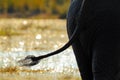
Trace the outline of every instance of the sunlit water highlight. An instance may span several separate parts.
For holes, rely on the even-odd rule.
[[[68,49],[63,52],[57,55],[52,56],[48,58],[41,60],[39,64],[36,65],[31,67],[27,67],[19,66],[20,65],[16,62],[19,60],[23,58],[28,55],[33,55],[37,56],[46,54],[47,53],[52,51],[38,51],[22,52],[18,52],[10,53],[12,52],[6,53],[0,52],[0,80],[80,80],[79,72],[77,67],[74,55],[71,49]]]
[[[18,65],[17,61],[27,56],[28,55],[33,55],[37,56],[47,54],[48,52],[52,52],[50,51],[38,51],[22,52],[12,52],[12,53],[10,52],[6,53],[0,52],[0,68],[16,67],[20,68],[22,71],[23,69],[26,70],[24,69],[31,70],[41,70],[53,72],[74,72],[74,70],[77,70],[77,67],[74,55],[71,49],[69,49],[57,55],[55,55],[51,57],[41,60],[40,63],[34,66],[30,67],[23,67]]]

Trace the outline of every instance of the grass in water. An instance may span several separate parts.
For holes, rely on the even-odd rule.
[[[58,73],[56,72],[52,73],[48,73],[52,71],[48,70],[21,70],[17,67],[8,67],[6,68],[1,68],[0,71],[0,80],[81,80],[80,76],[75,74],[75,75],[72,73],[67,73],[69,74],[65,73]]]
[[[0,36],[6,36],[17,35],[21,35],[21,33],[14,31],[8,30],[0,29]]]

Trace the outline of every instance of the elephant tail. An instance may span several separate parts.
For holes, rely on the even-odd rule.
[[[44,59],[42,58],[47,58],[47,57],[55,55],[65,50],[73,44],[79,35],[81,29],[79,25],[77,25],[71,37],[70,38],[70,39],[64,46],[57,50],[52,52],[45,55],[40,56],[36,57],[32,55],[33,56],[29,56],[29,55],[24,59],[17,61],[21,64],[23,65],[21,66],[32,66],[38,64],[39,60]],[[78,16],[80,17],[81,15],[82,10],[85,2],[85,0],[82,1],[82,2]],[[79,19],[80,19],[80,18],[79,17]],[[81,25],[81,24],[80,23],[80,25]]]
[[[45,55],[36,57],[37,60],[39,60],[43,58],[47,58],[48,57],[59,53],[65,50],[73,44],[79,35],[81,29],[80,26],[76,26],[76,27],[72,35],[69,40],[64,46],[57,50],[49,53]],[[78,15],[80,18],[82,11],[83,7],[85,2],[85,0],[83,0],[80,8],[80,11],[78,13],[80,14]],[[81,25],[81,24],[80,23],[80,25]]]

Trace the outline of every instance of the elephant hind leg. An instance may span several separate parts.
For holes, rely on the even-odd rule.
[[[117,28],[114,26],[115,27],[110,29],[110,27],[103,30],[97,33],[99,34],[96,38],[95,42],[94,42],[92,50],[93,50],[93,61],[92,59],[93,70],[94,80],[120,80],[120,29],[119,27]]]
[[[91,61],[89,56],[87,56],[84,52],[83,54],[82,49],[81,46],[80,48],[81,44],[79,40],[78,38],[75,43],[72,45],[73,49],[76,59],[78,65],[78,69],[79,68],[82,79],[83,80],[93,80],[92,67]]]

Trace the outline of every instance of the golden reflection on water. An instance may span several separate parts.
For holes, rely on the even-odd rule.
[[[64,20],[35,20],[27,19],[29,20],[19,19],[1,19],[0,22],[0,51],[23,51],[40,50],[47,50],[56,49],[60,47],[66,43],[64,42],[67,42],[66,25],[66,21]]]
[[[33,50],[34,51],[48,51],[55,50],[59,48],[65,44],[68,40],[67,38],[66,27],[66,20],[45,20],[39,19],[41,20],[33,19],[35,20],[29,19],[0,19],[0,60],[0,80],[42,80],[80,80],[78,69],[77,69],[72,66],[67,67],[63,67],[67,62],[66,63],[62,61],[62,60],[66,59],[68,55],[65,54],[62,58],[63,59],[61,60],[57,60],[61,58],[58,57],[54,58],[54,57],[48,60],[41,62],[43,68],[39,69],[37,69],[41,67],[36,66],[32,68],[28,68],[16,66],[15,60],[19,58],[23,57],[23,53],[25,57],[26,54],[27,56],[26,52],[31,54]],[[53,67],[54,64],[50,61],[52,61],[58,64],[60,62],[65,64],[58,65],[61,66],[57,68]],[[43,67],[45,65],[51,66],[50,68],[48,67]],[[52,64],[46,64],[46,61],[50,63]],[[37,55],[41,55],[39,54],[35,52]],[[58,73],[54,71],[59,71]],[[66,53],[65,51],[64,53]],[[68,51],[67,53],[69,53]],[[4,54],[6,55],[3,55]],[[22,57],[19,57],[20,56]],[[63,68],[65,69],[62,69]]]

